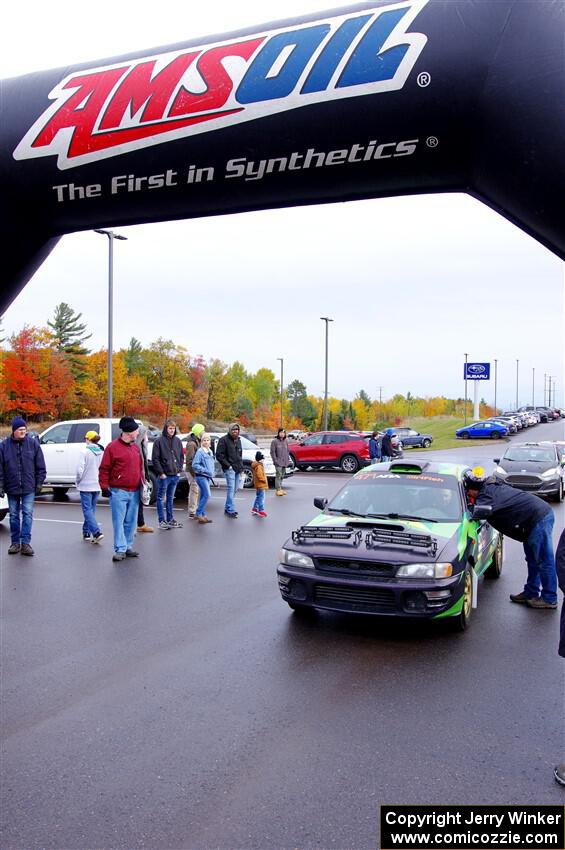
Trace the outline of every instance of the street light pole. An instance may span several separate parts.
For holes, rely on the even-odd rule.
[[[535,407],[535,368],[536,367],[532,368],[532,407]]]
[[[280,428],[283,428],[283,407],[284,393],[283,374],[283,370],[284,358],[277,358],[280,362],[281,366],[280,367],[280,375],[281,373],[280,382]]]
[[[113,343],[113,243],[114,239],[127,241],[127,237],[117,234],[110,230],[97,229],[93,232],[108,236],[109,252],[108,277],[108,387],[107,410],[108,419],[113,417],[113,378],[112,365]]]
[[[467,423],[467,373],[468,353],[464,353],[465,359],[465,364],[464,383],[465,387],[464,396],[465,394],[464,403],[464,425],[468,424]]]
[[[325,385],[324,400],[323,423],[323,430],[327,431],[328,427],[328,328],[329,322],[333,322],[333,319],[326,317],[320,317],[320,319],[326,323],[325,328]]]
[[[518,385],[519,377],[519,361],[520,360],[516,359],[516,403],[515,407],[516,411],[518,410],[519,402],[519,383]]]
[[[495,359],[494,362],[495,366],[494,373],[494,412],[496,416],[497,414],[497,363],[497,359]]]

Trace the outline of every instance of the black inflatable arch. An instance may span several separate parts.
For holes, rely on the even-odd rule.
[[[0,164],[1,197],[0,224],[4,244],[0,310],[5,310],[65,232],[285,206],[429,192],[468,192],[499,212],[565,259],[563,146],[565,137],[564,94],[564,57],[565,5],[562,0],[379,0],[229,34],[3,81],[1,85]]]

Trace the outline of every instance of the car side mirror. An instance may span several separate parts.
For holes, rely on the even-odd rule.
[[[500,458],[493,458],[493,461],[498,464],[500,463]]]
[[[328,500],[324,498],[320,497],[316,497],[313,501],[314,506],[320,509],[320,510],[324,510],[328,503]]]
[[[473,511],[472,518],[475,520],[488,520],[492,514],[492,505],[476,505]]]

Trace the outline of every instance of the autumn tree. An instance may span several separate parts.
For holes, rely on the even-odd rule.
[[[93,334],[86,334],[86,325],[80,322],[83,313],[77,313],[64,301],[55,307],[53,321],[47,321],[47,325],[50,329],[52,342],[56,350],[63,354],[68,359],[72,374],[80,382],[85,376],[85,357],[90,351],[83,345]]]

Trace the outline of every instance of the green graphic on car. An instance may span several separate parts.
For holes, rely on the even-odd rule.
[[[305,613],[317,609],[355,614],[448,620],[461,631],[469,625],[472,608],[476,607],[478,578],[498,578],[502,565],[502,538],[487,523],[471,521],[461,481],[467,466],[447,463],[393,461],[364,469],[352,478],[330,501],[315,499],[313,503],[323,511],[294,531],[281,550],[278,578],[282,598],[296,613]]]

